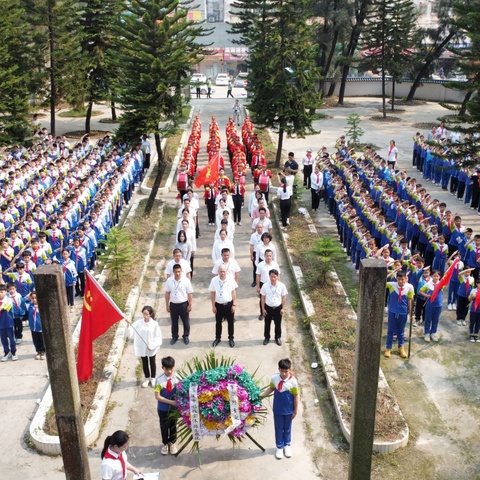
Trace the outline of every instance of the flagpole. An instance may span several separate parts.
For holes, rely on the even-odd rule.
[[[133,324],[132,324],[125,319],[125,320],[133,330],[145,344],[147,347],[148,349],[149,345],[145,341],[143,338],[133,326]],[[154,319],[153,321],[155,321]]]

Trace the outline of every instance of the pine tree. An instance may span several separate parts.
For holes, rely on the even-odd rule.
[[[231,31],[241,35],[240,42],[249,47],[249,57],[247,64],[249,71],[249,106],[255,123],[262,127],[266,127],[278,131],[278,145],[275,163],[279,167],[284,135],[304,137],[315,132],[312,126],[313,115],[309,112],[319,104],[319,97],[315,89],[315,84],[320,78],[315,62],[314,29],[311,23],[307,23],[310,10],[307,0],[237,0],[232,6],[238,10],[240,22],[231,25]]]
[[[102,257],[102,263],[114,272],[116,281],[118,282],[121,276],[128,274],[129,267],[132,265],[135,259],[135,251],[132,245],[132,241],[127,231],[117,226],[111,228],[111,229],[106,238],[105,243],[107,249],[106,253],[102,250],[100,251],[106,254]]]
[[[381,70],[382,76],[382,107],[383,117],[386,118],[386,77],[387,71],[393,78],[394,82],[400,79],[408,59],[412,54],[416,39],[416,8],[411,0],[400,0],[394,3],[388,0],[374,0],[366,19],[365,27],[362,37],[362,49],[369,51],[364,60],[371,70]],[[394,108],[394,89],[393,87],[392,100],[392,108]]]
[[[38,86],[37,76],[35,70],[37,52],[32,44],[33,42],[24,10],[19,5],[18,1],[10,0],[0,0],[0,60],[0,145],[6,145],[23,142],[31,133],[31,124],[29,118],[29,99]]]
[[[124,111],[119,128],[116,133],[118,137],[130,142],[137,142],[142,133],[153,133],[158,156],[159,168],[145,212],[147,216],[150,212],[157,192],[160,185],[163,162],[160,134],[167,134],[175,128],[182,111],[182,88],[188,84],[188,77],[192,66],[201,61],[203,48],[195,42],[196,37],[201,36],[207,33],[201,25],[187,19],[189,3],[181,3],[177,0],[132,0],[125,5],[126,10],[121,16],[121,22],[116,29],[116,45],[114,50],[109,51],[111,66],[119,71],[114,83],[114,90]]]

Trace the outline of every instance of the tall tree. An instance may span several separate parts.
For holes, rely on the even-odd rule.
[[[361,33],[363,29],[372,0],[354,0],[354,14],[351,20],[351,25],[349,38],[344,47],[340,61],[341,71],[341,83],[339,91],[338,104],[343,105],[344,101],[347,77],[356,53],[360,38]]]
[[[392,97],[392,111],[394,107],[395,83],[401,78],[409,59],[412,55],[416,40],[416,8],[411,0],[400,0],[394,3],[388,0],[373,0],[365,25],[364,33],[362,35],[362,48],[366,50],[364,61],[368,67],[374,70],[381,70],[382,78],[382,109],[383,117],[386,118],[386,73],[390,74],[393,80]]]
[[[458,131],[466,136],[461,144],[452,145],[452,150],[457,157],[462,157],[464,164],[468,161],[473,164],[478,164],[478,158],[480,147],[477,136],[480,131],[480,100],[479,96],[480,86],[480,0],[471,0],[467,3],[459,2],[454,7],[455,18],[453,23],[460,37],[464,39],[469,39],[470,43],[469,49],[453,49],[459,58],[457,65],[466,76],[468,81],[457,83],[456,88],[464,91],[466,95],[463,107],[469,113],[468,124],[463,123],[464,118],[460,117],[454,120],[451,118],[443,119],[448,129]]]
[[[87,106],[85,125],[85,131],[90,133],[92,109],[95,102],[102,101],[110,97],[110,87],[113,69],[108,67],[107,60],[107,50],[113,47],[113,29],[118,20],[118,16],[120,12],[120,2],[116,0],[89,0],[83,3],[82,8],[78,10],[78,23],[81,33],[81,44],[82,62],[78,73],[82,75],[85,87],[85,99]]]
[[[242,35],[240,42],[249,47],[249,57],[247,64],[249,71],[249,106],[254,120],[258,125],[278,131],[278,144],[275,162],[276,166],[280,165],[284,134],[302,137],[315,132],[312,126],[313,115],[309,112],[319,104],[319,96],[315,89],[315,83],[319,81],[320,77],[315,61],[316,50],[313,41],[315,33],[314,27],[309,21],[310,8],[307,0],[237,0],[233,5],[239,12],[240,22],[231,26],[232,32]]]
[[[39,52],[32,37],[25,11],[16,0],[0,0],[0,9],[2,13],[0,19],[0,144],[5,145],[22,142],[31,132],[32,127],[29,118],[29,100],[39,87],[40,79],[37,68]]]
[[[452,10],[455,0],[438,0],[434,2],[432,10],[434,15],[433,27],[422,29],[423,39],[419,44],[417,50],[416,61],[414,61],[415,77],[407,97],[407,101],[413,101],[416,91],[421,84],[423,78],[427,78],[430,73],[434,63],[439,59],[447,45],[454,42],[459,34],[453,22]],[[460,3],[469,3],[464,1]]]
[[[169,132],[176,124],[182,110],[182,88],[188,84],[188,77],[191,67],[202,59],[202,47],[195,42],[196,37],[207,33],[201,25],[187,19],[188,5],[177,0],[132,0],[125,4],[126,11],[121,15],[121,21],[116,29],[116,48],[109,51],[109,57],[113,68],[117,68],[120,73],[114,82],[119,102],[124,110],[117,136],[131,142],[138,142],[142,133],[153,133],[157,150],[160,176],[163,165],[163,156],[161,146],[160,134]],[[146,211],[153,206],[153,200],[160,184],[161,177],[157,176]]]

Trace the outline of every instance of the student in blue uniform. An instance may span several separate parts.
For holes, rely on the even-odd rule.
[[[292,421],[298,413],[299,397],[299,390],[298,383],[291,370],[291,361],[288,359],[283,359],[278,362],[279,372],[272,377],[269,387],[262,393],[261,399],[273,393],[274,395],[273,403],[276,449],[275,457],[281,460],[284,456],[288,458],[292,457],[291,440]]]

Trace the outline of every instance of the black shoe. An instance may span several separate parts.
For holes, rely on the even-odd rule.
[[[261,321],[263,320],[263,315],[260,314],[258,317],[258,320]]]
[[[220,342],[220,339],[215,339],[212,343],[212,347],[216,347]]]
[[[267,345],[269,343],[269,339],[265,338],[263,342],[263,345]]]
[[[184,338],[183,340],[185,345],[188,345],[189,343],[189,339],[188,337],[184,337]]]
[[[235,345],[235,344],[234,340],[230,340],[229,343],[229,345],[232,349]]]
[[[283,345],[282,344],[282,342],[281,338],[276,338],[278,339],[275,339],[276,344],[279,346]]]
[[[175,337],[171,339],[170,344],[171,345],[173,345],[177,342],[178,338],[179,337]]]
[[[252,282],[251,286],[252,288],[256,286],[256,282]]]

